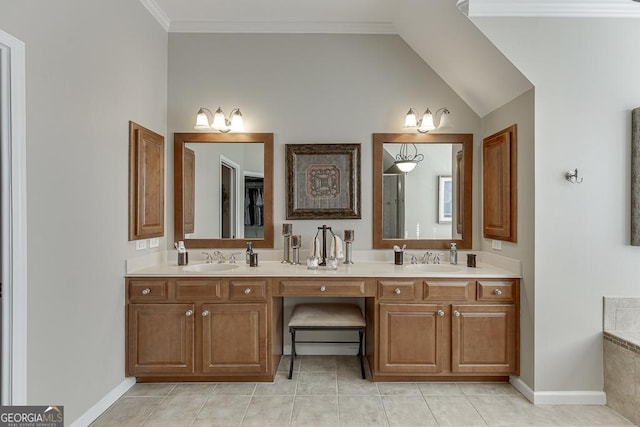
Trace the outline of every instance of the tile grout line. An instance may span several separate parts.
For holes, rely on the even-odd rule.
[[[209,401],[212,396],[214,391],[217,386],[217,384],[215,384],[209,394],[205,396],[205,399],[200,408],[196,413],[192,421],[188,427],[192,427],[204,407]]]
[[[473,408],[480,417],[485,423],[488,426],[490,426],[489,422],[484,418],[476,406],[476,404],[475,406],[466,394],[465,393],[465,398],[467,401]],[[464,394],[464,391],[463,392]]]
[[[440,423],[439,423],[437,418],[429,404],[427,400],[425,395],[418,385],[418,388],[423,399],[427,407],[427,408],[431,414],[437,426],[440,426]]]
[[[293,413],[297,397],[298,380],[300,375],[294,375],[297,373],[293,372],[292,373],[292,381],[294,376],[295,376],[295,385],[294,389],[293,400],[288,424],[290,427],[293,421]]]
[[[174,383],[172,388],[169,390],[165,396],[159,396],[157,397],[162,397],[161,401],[155,406],[140,424],[140,427],[144,426],[144,424],[148,421],[151,416],[160,406],[166,400],[169,395],[175,388],[177,384],[175,383]]]
[[[257,385],[254,385],[254,389],[251,395],[248,403],[243,413],[242,419],[238,425],[238,427],[242,426],[246,417],[246,415],[253,399]]]

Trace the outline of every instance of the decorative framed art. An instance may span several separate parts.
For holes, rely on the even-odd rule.
[[[287,219],[361,219],[360,203],[360,174],[361,152],[360,144],[286,144],[287,191]]]

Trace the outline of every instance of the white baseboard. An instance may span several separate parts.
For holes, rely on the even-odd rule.
[[[70,427],[85,427],[89,425],[99,417],[104,412],[127,391],[134,385],[136,381],[134,377],[128,377],[120,384],[105,396],[97,403],[87,411],[80,417],[70,424]]]
[[[310,344],[308,343],[304,344],[296,344],[296,351],[297,355],[356,355],[358,352],[358,344]],[[283,345],[283,354],[287,355],[291,355],[291,345]]]
[[[534,391],[523,381],[518,377],[510,377],[510,383],[531,402],[536,405],[606,405],[606,394],[601,391]]]

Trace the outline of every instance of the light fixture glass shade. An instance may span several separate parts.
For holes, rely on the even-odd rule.
[[[228,128],[224,114],[220,107],[216,110],[216,111],[213,118],[213,122],[211,126],[211,128],[221,131],[224,131],[228,129]]]
[[[419,126],[419,130],[422,132],[427,132],[431,130],[435,129],[434,121],[433,120],[433,116],[430,110],[430,109],[427,108],[422,118]]]
[[[204,109],[201,108],[198,112],[197,115],[196,120],[196,124],[194,125],[194,129],[199,130],[206,130],[210,129],[208,118]]]
[[[416,167],[417,163],[416,161],[409,160],[406,160],[402,161],[396,161],[395,164],[403,173],[408,173],[412,171]]]
[[[245,131],[244,127],[242,114],[238,108],[236,108],[231,112],[230,125],[230,130],[234,132],[243,132]]]
[[[448,109],[444,109],[440,118],[438,129],[444,128],[448,128],[452,127],[452,122],[451,115]]]
[[[412,129],[417,127],[417,116],[415,111],[413,108],[409,108],[411,109],[406,114],[404,127],[407,128]]]

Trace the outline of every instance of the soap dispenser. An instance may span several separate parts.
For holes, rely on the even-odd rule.
[[[247,242],[246,257],[246,263],[249,264],[250,264],[251,259],[251,255],[253,254],[252,242]]]
[[[457,250],[456,243],[451,243],[449,258],[451,264],[457,265]]]

